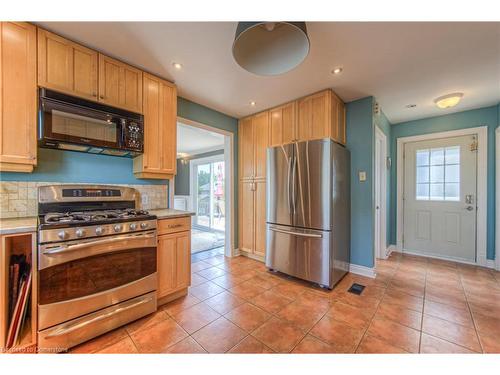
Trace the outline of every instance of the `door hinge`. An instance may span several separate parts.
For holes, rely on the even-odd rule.
[[[473,137],[473,141],[470,145],[470,151],[473,152],[477,152],[478,148],[478,144],[477,139],[474,135]]]

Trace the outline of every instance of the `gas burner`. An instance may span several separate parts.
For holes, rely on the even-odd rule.
[[[116,219],[127,219],[149,215],[147,211],[143,210],[127,209],[123,209],[119,210],[90,211],[83,211],[60,213],[49,213],[44,216],[44,220],[46,224],[55,223],[66,223],[93,222],[97,222]]]
[[[91,219],[90,218],[74,213],[69,212],[67,213],[50,213],[46,214],[44,218],[45,222],[50,223],[67,223],[84,221],[88,221]]]

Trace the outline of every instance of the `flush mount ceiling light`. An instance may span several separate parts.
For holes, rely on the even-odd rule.
[[[257,75],[270,76],[282,74],[291,70],[297,66],[305,59],[309,52],[310,45],[305,22],[239,22],[237,27],[234,41],[232,49],[234,59],[244,69]]]
[[[336,75],[340,74],[343,70],[343,68],[341,67],[337,67],[333,69],[331,73],[335,75]]]
[[[255,101],[251,101],[250,104],[253,108],[256,104],[256,102]]]
[[[457,93],[459,92],[455,93],[454,93],[442,96],[435,99],[434,102],[438,108],[444,109],[453,107],[458,104],[462,97],[463,97],[463,93]]]
[[[182,64],[175,62],[172,63],[172,64],[174,68],[178,69],[179,71],[182,67]]]

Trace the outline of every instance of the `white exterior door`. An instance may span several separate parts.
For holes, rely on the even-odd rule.
[[[465,136],[407,143],[404,149],[404,185],[403,250],[424,255],[474,262],[476,261],[477,157],[477,136]]]

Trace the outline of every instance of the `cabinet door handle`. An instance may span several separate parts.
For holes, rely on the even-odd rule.
[[[105,99],[105,96],[104,95],[100,95],[100,99]]]

